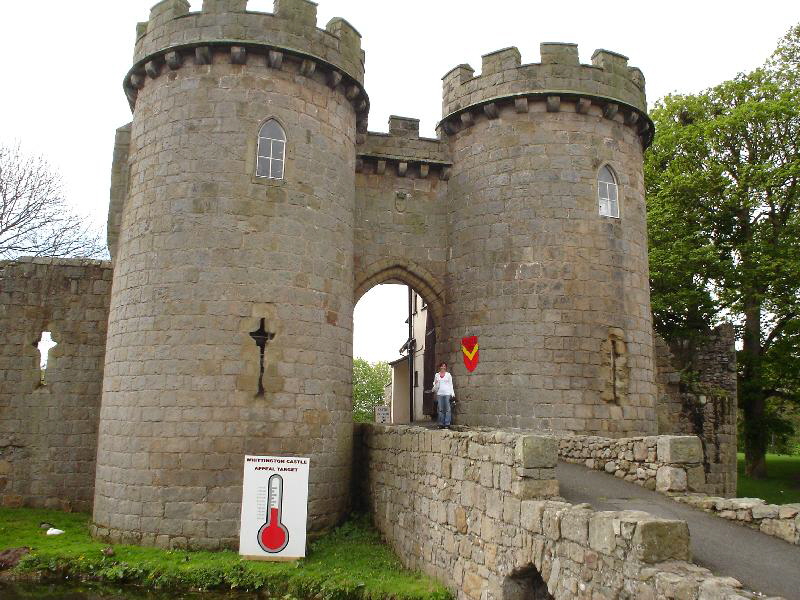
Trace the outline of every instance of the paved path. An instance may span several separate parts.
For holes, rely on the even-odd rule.
[[[688,523],[691,537],[691,548],[695,562],[719,575],[730,576],[740,581],[745,588],[771,595],[778,595],[790,600],[800,600],[800,547],[676,502],[660,494],[602,472],[590,470],[580,465],[559,462],[557,472],[562,496],[571,503],[589,503],[595,510],[642,510],[659,517],[684,520]]]

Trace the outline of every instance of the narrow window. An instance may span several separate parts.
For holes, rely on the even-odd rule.
[[[44,331],[35,345],[39,351],[40,355],[39,369],[40,374],[39,383],[43,386],[47,384],[47,378],[46,376],[49,359],[49,353],[51,349],[57,345],[57,342],[54,340],[50,331]]]
[[[259,177],[264,177],[274,179],[283,179],[284,169],[286,137],[281,126],[273,119],[269,119],[262,126],[259,132],[256,174]]]
[[[598,181],[599,215],[619,218],[618,191],[618,186],[614,172],[607,166],[605,166],[599,171]]]

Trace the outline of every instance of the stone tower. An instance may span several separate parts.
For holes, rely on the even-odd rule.
[[[133,111],[133,124],[118,131],[116,184],[126,177],[129,185],[112,187],[112,207],[122,218],[110,224],[111,251],[115,261],[98,444],[94,518],[95,535],[149,544],[212,547],[237,543],[243,454],[279,454],[311,457],[309,520],[312,530],[333,524],[348,510],[352,445],[351,386],[355,145],[357,130],[365,131],[368,100],[362,86],[364,62],[359,33],[343,19],[333,19],[324,31],[316,27],[316,4],[305,0],[276,0],[274,14],[246,12],[246,0],[204,0],[201,12],[190,13],[187,0],[164,0],[152,8],[149,21],[138,25],[133,65],[123,83]],[[256,150],[262,125],[271,119],[285,132],[285,178],[257,177]]]
[[[581,64],[574,44],[541,44],[541,63],[521,65],[519,50],[510,47],[484,56],[480,77],[467,65],[460,65],[443,77],[443,119],[439,125],[451,151],[452,169],[448,192],[449,259],[447,264],[449,356],[455,365],[460,422],[474,425],[552,429],[606,435],[654,433],[656,424],[642,156],[653,132],[646,110],[643,74],[618,53],[596,50],[590,66]],[[598,215],[598,176],[605,167],[612,169],[619,194],[619,217]],[[469,376],[461,365],[460,339],[478,335],[481,365]]]

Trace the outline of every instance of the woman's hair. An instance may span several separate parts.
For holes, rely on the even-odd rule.
[[[439,368],[444,365],[446,367],[448,366],[446,362],[445,363],[444,361],[439,364]]]

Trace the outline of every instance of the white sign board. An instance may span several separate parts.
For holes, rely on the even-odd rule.
[[[376,405],[374,411],[375,409],[375,423],[382,423],[386,424],[390,423],[390,407],[385,405]]]
[[[287,457],[245,456],[241,518],[239,554],[246,557],[264,560],[283,560],[305,557],[309,467],[309,458]]]

